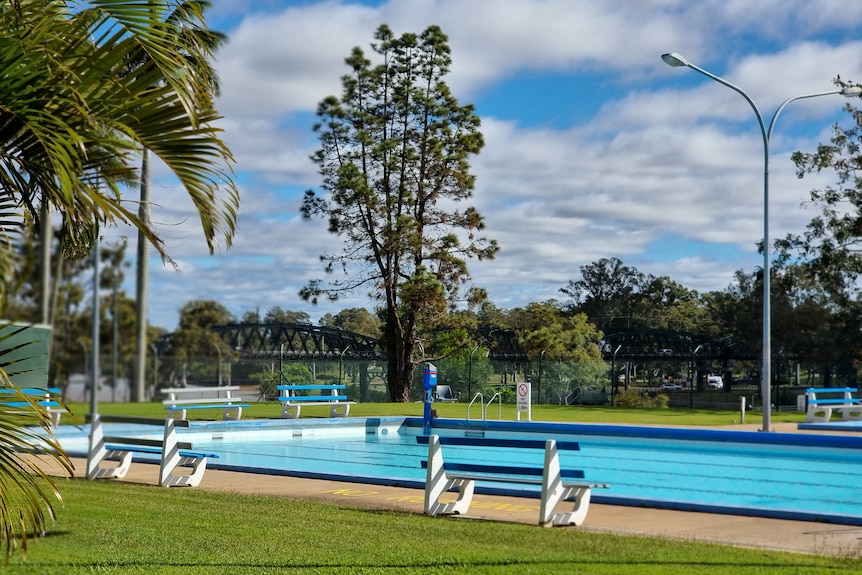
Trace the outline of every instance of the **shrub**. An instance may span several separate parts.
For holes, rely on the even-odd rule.
[[[261,399],[269,400],[275,400],[278,396],[277,385],[289,383],[297,384],[306,383],[310,383],[314,382],[312,373],[308,366],[302,363],[289,363],[284,365],[283,369],[280,373],[273,370],[267,369],[250,375],[250,380],[258,382]]]
[[[669,399],[667,395],[659,393],[653,394],[649,392],[627,391],[622,391],[614,394],[614,404],[621,407],[636,408],[667,408]]]

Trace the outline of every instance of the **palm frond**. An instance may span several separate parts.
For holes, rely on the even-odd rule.
[[[0,335],[0,437],[0,528],[7,559],[20,541],[24,552],[29,537],[44,534],[48,520],[55,517],[56,505],[62,504],[62,497],[58,490],[54,479],[45,472],[46,463],[58,464],[69,476],[73,474],[73,466],[54,436],[51,426],[51,416],[46,407],[14,385],[9,375],[25,373],[28,368],[22,366],[27,362],[26,351],[37,342],[25,338],[29,326],[5,326]]]
[[[197,18],[202,3],[159,0],[140,2],[109,0],[64,3],[45,0],[31,0],[0,7],[0,25],[10,32],[0,40],[0,67],[9,72],[0,79],[0,143],[0,190],[18,194],[24,206],[33,211],[39,194],[77,226],[96,220],[128,222],[139,227],[165,256],[155,233],[139,220],[135,210],[124,208],[120,185],[135,180],[137,155],[143,146],[157,154],[173,171],[192,198],[198,210],[206,240],[211,252],[220,237],[229,247],[234,233],[239,196],[230,167],[234,159],[213,124],[219,117],[213,107],[209,39],[190,40],[182,51],[176,49],[176,35],[159,19],[179,11],[185,21]],[[130,68],[130,63],[143,56],[149,65]]]

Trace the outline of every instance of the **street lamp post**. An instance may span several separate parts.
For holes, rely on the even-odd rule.
[[[154,391],[158,389],[159,375],[159,361],[158,350],[157,346],[153,343],[149,343],[149,347],[153,353],[153,384],[152,388]],[[140,394],[139,399],[144,400],[147,396],[146,392],[146,388],[145,386],[143,392]]]
[[[222,353],[220,349],[218,344],[214,343],[213,346],[217,353],[218,358],[217,373],[217,386],[221,388],[223,383],[222,370]]]
[[[539,363],[538,383],[537,388],[537,403],[541,403],[541,388],[543,369],[543,358],[546,352],[547,351],[543,349],[540,354]]]
[[[468,397],[472,399],[472,368],[473,358],[474,354],[478,351],[479,347],[477,344],[471,352],[469,357],[468,368]]]
[[[692,367],[690,385],[690,409],[694,410],[693,409],[693,401],[694,387],[696,383],[699,376],[698,372],[697,361],[696,357],[698,352],[701,349],[702,343],[694,349],[692,353]]]
[[[94,423],[98,412],[98,390],[100,378],[100,349],[99,345],[100,337],[100,303],[99,299],[100,277],[100,229],[97,223],[94,230],[93,259],[93,267],[94,265],[92,292],[93,296],[92,311],[92,345],[91,378],[90,413]]]
[[[88,354],[89,352],[86,343],[83,341],[78,341],[82,349],[83,357],[83,372],[85,384],[86,386],[86,382],[89,381],[87,377],[89,373],[88,362]]]
[[[771,423],[771,350],[770,267],[768,191],[769,175],[769,148],[774,125],[780,113],[786,105],[796,100],[836,94],[841,94],[847,97],[858,97],[862,91],[860,87],[847,87],[840,89],[796,96],[786,99],[776,110],[767,128],[759,110],[748,94],[738,87],[724,79],[709,72],[693,64],[677,53],[666,53],[661,56],[663,61],[673,67],[688,67],[737,92],[748,102],[755,114],[761,131],[764,152],[763,191],[763,204],[764,208],[763,221],[763,324],[761,370],[761,391],[763,399],[763,421],[761,431],[770,431]]]
[[[349,350],[351,346],[349,345],[340,351],[339,358],[339,385],[343,384],[343,358],[345,353]]]
[[[616,365],[616,356],[618,352],[621,348],[623,344],[619,344],[614,350],[612,355],[611,378],[611,405],[614,406],[615,396],[615,390],[617,382]]]

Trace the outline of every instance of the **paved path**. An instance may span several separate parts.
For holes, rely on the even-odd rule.
[[[862,558],[862,527],[794,521],[592,504],[585,525],[575,528],[586,531],[673,538],[690,541],[703,541],[747,547],[826,555],[842,555]],[[371,509],[388,509],[413,513],[423,513],[423,490],[306,479],[208,469],[199,489],[203,489],[326,502]],[[468,517],[536,524],[538,515],[538,499],[476,495]],[[158,469],[156,465],[134,464],[124,481],[157,485]],[[73,459],[78,475],[85,469],[85,460]]]

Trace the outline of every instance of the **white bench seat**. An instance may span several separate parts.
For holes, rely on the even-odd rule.
[[[450,514],[466,514],[472,501],[476,481],[537,485],[542,485],[539,518],[539,524],[545,526],[582,525],[586,518],[593,488],[609,488],[608,484],[583,481],[584,471],[576,469],[561,469],[559,461],[559,450],[576,451],[580,449],[578,442],[564,442],[521,439],[472,437],[449,437],[433,435],[416,437],[419,443],[428,443],[428,459],[421,463],[427,470],[425,490],[424,512],[432,516]],[[543,467],[494,464],[481,464],[468,462],[444,461],[442,445],[516,449],[544,449],[544,462]],[[556,512],[557,506],[565,501],[573,501],[572,511]],[[454,501],[441,501],[441,497],[451,491],[459,493]]]
[[[276,386],[282,407],[281,418],[294,419],[299,418],[302,405],[330,405],[330,417],[348,417],[350,407],[354,402],[348,401],[348,396],[340,392],[346,389],[346,385],[336,384],[286,384]],[[328,394],[319,393],[327,390]]]
[[[0,407],[11,411],[32,408],[34,404],[45,410],[52,426],[58,426],[63,413],[68,413],[67,408],[58,400],[61,392],[59,388],[16,388],[0,388]],[[17,399],[22,395],[26,396],[30,401]]]
[[[862,401],[853,395],[858,392],[857,388],[806,388],[807,417],[806,422],[829,422],[833,411],[841,412],[842,420],[862,420]]]
[[[238,386],[230,386],[226,387],[163,388],[159,391],[168,397],[162,402],[166,407],[169,417],[174,417],[185,420],[188,410],[211,409],[222,409],[222,420],[240,420],[242,413],[242,409],[250,406],[239,397],[233,396],[232,392],[241,390]],[[197,397],[186,397],[192,395]]]
[[[91,422],[86,474],[87,478],[92,480],[102,478],[124,478],[129,471],[135,453],[159,456],[159,485],[165,487],[199,485],[204,475],[208,459],[217,458],[217,454],[193,451],[192,443],[178,441],[176,427],[189,427],[188,420],[168,418],[164,419],[116,416],[97,416]],[[124,423],[159,426],[163,428],[163,435],[161,439],[119,435],[105,435],[103,423]]]

